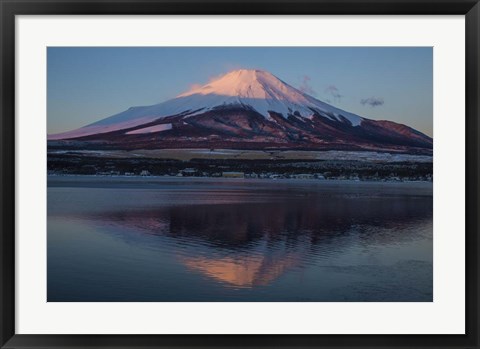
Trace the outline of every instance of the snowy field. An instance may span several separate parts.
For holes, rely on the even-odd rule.
[[[135,150],[130,151],[122,150],[53,150],[48,150],[48,154],[55,155],[61,155],[74,154],[86,156],[117,158],[136,158],[134,157],[148,158],[189,160],[194,158],[217,159],[246,159],[311,160],[350,161],[407,162],[433,162],[433,157],[426,155],[418,155],[357,151],[306,151],[288,150],[284,151],[278,150],[245,150],[223,149],[169,149]]]

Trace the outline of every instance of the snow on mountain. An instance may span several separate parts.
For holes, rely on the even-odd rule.
[[[138,129],[124,133],[127,134],[139,134],[152,133],[170,130],[172,129],[172,124],[161,124],[157,125],[144,128]]]
[[[332,120],[342,123],[346,122],[353,126],[359,126],[364,118],[331,106],[308,95],[289,85],[268,72],[260,70],[247,70],[243,69],[230,72],[209,83],[181,94],[175,98],[155,105],[142,107],[132,107],[125,111],[73,131],[48,136],[49,140],[75,138],[127,129],[152,122],[161,118],[177,115],[182,115],[186,118],[223,107],[234,106],[240,106],[257,112],[268,120],[273,121],[270,112],[280,114],[285,118],[294,115],[309,119],[313,116],[315,112]],[[130,130],[127,134],[136,134]]]
[[[342,113],[355,126],[359,125],[362,118],[358,116],[333,107],[310,96],[289,85],[268,72],[260,70],[235,70],[203,86],[191,90],[180,95],[179,98],[197,95],[207,96],[214,95],[228,96],[232,97],[231,102],[236,102],[243,105],[249,105],[265,117],[269,118],[269,111],[273,111],[281,114],[285,117],[297,111],[303,117],[310,117],[313,113],[311,109],[337,114]]]

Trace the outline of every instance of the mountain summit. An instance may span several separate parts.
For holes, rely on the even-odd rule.
[[[407,126],[388,121],[378,121],[367,119],[332,106],[298,90],[266,71],[241,69],[230,72],[202,86],[197,86],[171,100],[151,106],[143,107],[132,107],[125,111],[76,130],[49,136],[49,140],[74,139],[85,141],[103,141],[110,145],[125,148],[212,148],[259,149],[270,148],[319,150],[324,149],[393,151],[417,153],[431,153],[432,145],[431,138]]]
[[[321,109],[326,110],[334,108],[308,95],[289,85],[268,72],[260,70],[247,70],[243,69],[230,72],[207,84],[191,90],[178,96],[179,98],[195,95],[211,95],[232,97],[228,102],[251,106],[258,112],[268,118],[270,118],[269,112],[273,111],[281,114],[285,117],[294,112],[296,112],[304,117],[310,117],[312,114],[312,109]],[[355,115],[347,113],[349,120],[355,124],[359,123],[361,118]]]
[[[179,97],[184,97],[196,94],[215,94],[229,96],[236,96],[248,98],[266,99],[277,98],[284,100],[290,100],[293,98],[302,98],[302,94],[270,73],[262,70],[253,70],[241,69],[232,71],[202,86],[194,88],[178,96]]]

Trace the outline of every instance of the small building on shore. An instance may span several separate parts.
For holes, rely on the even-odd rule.
[[[244,172],[222,172],[222,177],[227,178],[245,178],[245,176]]]
[[[292,175],[292,178],[299,179],[311,179],[315,178],[313,174],[308,174],[302,173],[304,174],[296,174]]]
[[[186,168],[181,171],[181,172],[183,175],[184,176],[195,176],[197,173],[197,169],[193,168]]]

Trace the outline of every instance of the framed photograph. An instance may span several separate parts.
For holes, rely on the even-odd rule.
[[[478,282],[479,58],[479,1],[310,1],[306,2],[160,1],[1,1],[1,249],[1,348],[115,347],[390,348],[478,348]]]

